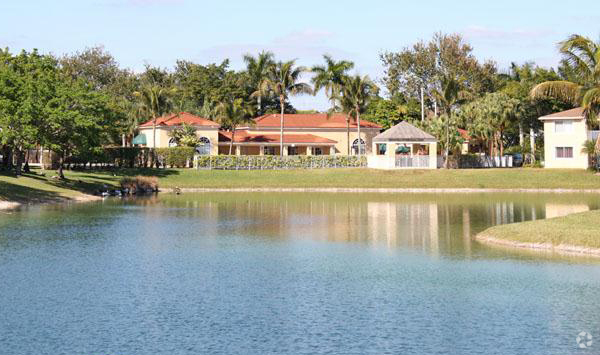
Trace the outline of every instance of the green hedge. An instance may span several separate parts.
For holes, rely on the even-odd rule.
[[[188,162],[192,162],[195,152],[195,148],[191,147],[171,147],[169,148],[156,148],[156,154],[159,162],[162,166],[181,167],[188,167]]]
[[[94,164],[106,164],[121,167],[136,167],[145,166],[149,160],[151,155],[151,148],[129,147],[108,147],[106,148],[98,148],[81,153],[77,153],[72,155],[66,159],[65,163],[75,165],[85,165],[89,163]]]
[[[311,156],[240,156],[220,155],[218,156],[196,156],[194,160],[194,167],[200,169],[246,170],[297,169],[330,168],[361,167],[366,165],[366,156],[335,156],[331,155]]]

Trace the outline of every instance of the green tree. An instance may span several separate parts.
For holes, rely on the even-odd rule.
[[[378,92],[378,88],[372,80],[367,76],[354,75],[356,76],[346,77],[343,81],[341,103],[343,112],[347,114],[347,133],[348,155],[350,155],[349,122],[351,116],[357,124],[358,144],[358,156],[362,155],[361,132],[361,115],[366,109],[369,102]]]
[[[134,92],[134,95],[138,100],[145,117],[153,120],[153,148],[156,148],[156,124],[158,118],[172,111],[173,103],[172,99],[174,92],[174,88],[163,87],[156,83],[148,82],[141,87],[140,91]]]
[[[338,103],[341,97],[340,97],[345,78],[347,77],[347,72],[354,67],[354,63],[346,60],[336,61],[329,55],[322,55],[325,61],[325,65],[321,65],[313,66],[311,70],[314,74],[313,78],[311,79],[314,89],[313,94],[315,94],[322,89],[324,89],[326,95],[331,102],[332,106],[331,111],[334,112],[339,109]]]
[[[249,84],[253,92],[260,89],[260,86],[263,80],[267,77],[270,66],[271,67],[275,64],[273,53],[268,51],[261,51],[256,58],[249,54],[244,55],[243,59],[246,64],[246,71],[249,77]],[[260,115],[263,113],[262,96],[256,94],[257,114]]]
[[[307,70],[303,67],[295,65],[295,60],[284,62],[278,62],[274,65],[269,67],[266,77],[262,81],[258,90],[253,93],[252,97],[275,95],[279,99],[280,111],[280,154],[283,155],[284,123],[284,115],[285,105],[290,96],[302,94],[311,94],[312,90],[309,84],[300,81],[302,74]]]
[[[193,126],[189,124],[183,123],[182,125],[176,128],[169,133],[169,136],[174,139],[177,144],[178,145],[190,147],[195,147],[199,144],[199,139],[196,134],[196,130]]]
[[[218,104],[216,108],[217,114],[217,118],[222,127],[231,130],[232,134],[229,147],[229,155],[232,155],[233,144],[234,142],[236,130],[239,125],[246,123],[251,122],[251,118],[248,113],[248,109],[243,108],[243,101],[239,99],[224,101]]]
[[[569,69],[570,80],[547,81],[537,85],[531,90],[531,98],[545,98],[549,97],[559,99],[584,108],[584,112],[590,127],[596,127],[598,124],[598,118],[600,114],[600,42],[597,43],[586,37],[579,35],[572,35],[566,40],[560,43],[560,52],[563,56],[566,64]],[[600,147],[600,136],[596,144]]]

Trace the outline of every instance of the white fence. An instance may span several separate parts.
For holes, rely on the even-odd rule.
[[[395,161],[395,167],[400,168],[429,168],[429,156],[396,156]]]

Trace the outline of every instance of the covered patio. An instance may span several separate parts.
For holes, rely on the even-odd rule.
[[[254,134],[244,130],[237,130],[234,138],[232,155],[280,155],[280,134]],[[338,142],[326,138],[310,134],[284,134],[283,147],[283,156],[302,155],[330,155],[335,153],[334,145]],[[228,154],[232,133],[225,131],[219,131],[219,154],[224,155]]]
[[[373,154],[368,156],[368,167],[378,169],[437,169],[437,141],[435,137],[412,125],[406,122],[401,122],[373,138]]]

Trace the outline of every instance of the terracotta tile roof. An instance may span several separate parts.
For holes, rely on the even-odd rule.
[[[236,130],[234,141],[234,143],[280,143],[280,134],[254,134],[244,130]],[[337,141],[314,135],[310,134],[284,134],[284,143],[294,143],[317,144],[335,144]],[[219,131],[219,142],[225,142],[229,143],[231,140],[232,132],[226,131]]]
[[[420,129],[412,125],[407,122],[403,121],[380,134],[374,137],[373,142],[393,142],[404,141],[427,142],[436,142],[436,138]]]
[[[333,114],[329,116],[324,113],[319,113],[317,114],[284,114],[284,127],[291,128],[346,128],[346,114]],[[268,114],[259,117],[254,120],[257,128],[264,127],[280,127],[280,114]],[[381,129],[383,127],[378,124],[361,119],[361,128],[377,128]],[[350,128],[357,128],[357,125],[352,118],[350,124]]]
[[[461,137],[466,140],[468,141],[472,139],[471,138],[467,130],[461,129],[459,127],[458,131]]]
[[[185,123],[192,125],[199,126],[204,126],[216,128],[221,126],[217,123],[208,119],[204,118],[185,112],[182,112],[178,114],[171,114],[167,115],[157,118],[157,126],[176,126]],[[153,127],[153,120],[151,120],[141,124],[140,127]]]
[[[549,115],[543,116],[539,118],[540,120],[551,119],[575,119],[573,118],[579,119],[584,118],[584,109],[581,107],[577,108],[555,113]]]

